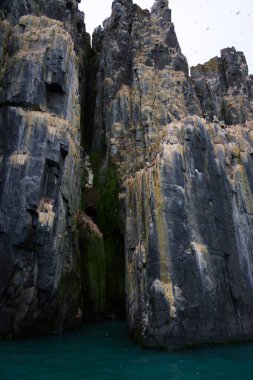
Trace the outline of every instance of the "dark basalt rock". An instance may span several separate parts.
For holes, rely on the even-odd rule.
[[[242,341],[251,339],[253,334],[252,317],[253,310],[252,299],[252,264],[251,254],[253,242],[251,213],[252,207],[252,159],[250,153],[252,149],[251,130],[252,124],[232,126],[224,131],[218,124],[206,123],[203,119],[190,117],[176,123],[172,123],[167,127],[163,142],[159,148],[160,155],[151,165],[140,171],[127,181],[127,238],[126,243],[127,271],[128,317],[131,333],[147,346],[173,348],[188,345],[206,343],[219,343],[238,340]]]
[[[204,114],[212,121],[214,116],[228,124],[232,124],[243,123],[247,120],[252,119],[253,114],[252,101],[252,92],[253,84],[252,79],[248,74],[248,68],[243,52],[237,52],[234,47],[221,50],[221,58],[216,57],[203,65],[199,65],[191,68],[191,74],[195,89],[201,103]]]
[[[84,18],[84,14],[78,10],[78,3],[81,1],[73,0],[11,0],[13,1],[5,0],[1,0],[0,4],[2,16],[2,19],[7,18],[11,24],[16,25],[22,16],[27,15],[39,16],[43,15],[49,18],[63,22],[65,28],[71,35],[75,43],[75,48],[78,50],[82,46],[81,39],[83,39],[85,30]]]
[[[173,349],[187,345],[233,341],[245,341],[253,338],[253,263],[252,259],[253,241],[252,226],[253,204],[253,84],[244,55],[233,48],[222,49],[221,55],[191,69],[190,77],[187,61],[180,49],[167,0],[156,0],[150,12],[142,9],[130,0],[113,0],[111,16],[94,32],[92,53],[77,1],[1,0],[0,5],[0,323],[0,337],[57,332],[80,325],[84,301],[86,319],[124,315],[124,299],[126,290],[126,309],[130,334],[145,346]],[[84,160],[81,153],[81,124],[86,152]],[[82,189],[82,207],[88,215],[78,212]]]
[[[248,74],[247,65],[243,54],[232,48],[222,50],[220,58],[214,58],[209,62],[191,69],[189,78],[187,61],[181,52],[172,22],[168,2],[157,0],[150,13],[142,10],[130,1],[113,1],[112,16],[104,22],[104,29],[98,28],[93,35],[93,45],[97,58],[96,101],[93,142],[93,150],[104,154],[105,160],[96,180],[103,184],[103,175],[112,164],[116,167],[120,184],[121,216],[124,223],[126,274],[127,312],[129,330],[133,337],[147,347],[176,348],[187,345],[233,341],[244,341],[253,337],[252,315],[253,311],[252,294],[253,290],[251,253],[253,248],[252,221],[252,130],[252,79]]]
[[[7,17],[8,20],[0,21],[1,34],[0,61],[0,235],[0,337],[58,332],[79,326],[79,317],[82,306],[79,260],[79,255],[74,233],[75,226],[74,217],[79,207],[81,170],[80,159],[80,107],[79,96],[81,83],[78,68],[79,63],[85,59],[81,44],[76,50],[73,40],[77,41],[81,36],[85,39],[85,27],[82,20],[80,34],[76,34],[77,25],[72,23],[78,19],[77,4],[74,0],[68,13],[64,7],[64,18],[62,7],[71,2],[14,1],[1,1],[2,18]],[[64,23],[48,17],[44,15],[62,19]],[[76,53],[81,57],[78,61]]]

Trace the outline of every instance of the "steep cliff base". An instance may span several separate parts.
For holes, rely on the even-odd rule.
[[[253,338],[252,318],[253,314],[253,270],[252,256],[253,236],[252,229],[253,217],[253,155],[253,125],[251,121],[244,125],[224,126],[217,123],[209,123],[197,117],[190,117],[178,122],[172,123],[167,127],[156,158],[126,182],[127,194],[126,245],[127,285],[127,307],[130,332],[135,338],[146,346],[153,347],[176,348],[187,345],[209,343],[222,343],[232,341],[245,341]]]
[[[3,32],[0,47],[0,282],[0,337],[11,336],[15,337],[37,334],[57,333],[79,326],[78,310],[82,308],[82,298],[80,283],[79,251],[74,237],[74,217],[79,207],[81,170],[80,163],[80,115],[79,92],[78,61],[71,36],[64,28],[62,22],[42,16],[24,15],[16,22],[0,21],[0,27]]]

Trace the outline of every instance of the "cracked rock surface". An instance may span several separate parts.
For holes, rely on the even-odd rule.
[[[61,16],[60,9],[68,3],[55,0],[53,9],[51,2],[29,1],[2,1],[0,28],[2,32],[0,47],[0,252],[0,337],[58,332],[77,326],[79,323],[76,316],[81,305],[79,261],[79,254],[74,238],[74,216],[79,207],[80,195],[80,78],[78,70],[79,62],[77,54],[82,54],[75,47],[72,36],[75,32],[68,11],[64,20]],[[50,14],[50,7],[59,15],[58,20],[46,17]],[[71,12],[77,10],[77,3],[72,1],[73,8]]]
[[[175,348],[193,344],[244,341],[253,337],[253,291],[252,262],[253,239],[252,228],[253,192],[252,129],[253,83],[248,71],[244,55],[233,48],[223,49],[220,58],[216,57],[206,64],[192,68],[189,76],[187,62],[179,46],[167,1],[156,0],[151,12],[141,9],[131,1],[115,0],[112,6],[112,16],[93,34],[93,45],[97,56],[96,101],[93,146],[94,151],[105,149],[105,163],[116,166],[121,180],[120,199],[124,201],[126,280],[127,310],[129,329],[133,337],[146,346],[153,347]]]
[[[253,338],[253,119],[253,83],[244,55],[233,48],[222,49],[221,56],[190,69],[180,48],[167,0],[156,0],[150,12],[142,9],[130,0],[113,0],[111,16],[93,33],[93,48],[91,53],[82,15],[75,0],[1,0],[0,5],[0,323],[0,337],[25,336],[32,334],[60,332],[80,325],[83,308],[88,319],[114,318],[124,314],[124,292],[129,330],[134,339],[146,346],[172,349],[194,344],[245,341]],[[81,139],[86,151],[82,155]]]

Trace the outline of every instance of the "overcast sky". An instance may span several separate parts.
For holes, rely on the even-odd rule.
[[[222,48],[235,46],[236,49],[245,53],[249,68],[250,73],[253,75],[253,0],[170,0],[169,4],[172,11],[172,21],[174,22],[178,38],[183,52],[186,56],[190,66],[206,62],[211,58],[218,55]],[[82,0],[79,8],[85,12],[85,19],[87,30],[91,35],[95,28],[103,22],[103,20],[110,16],[112,0]],[[155,0],[135,0],[134,2],[144,8],[150,9]]]

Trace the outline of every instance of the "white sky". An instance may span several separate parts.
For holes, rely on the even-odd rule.
[[[217,56],[222,48],[234,46],[238,50],[245,53],[248,64],[250,73],[253,74],[253,0],[170,0],[169,5],[172,10],[172,17],[180,44],[183,52],[186,56],[190,66],[205,62],[215,56]],[[106,18],[110,16],[112,0],[81,0],[80,9],[85,12],[85,19],[87,31],[91,34],[95,28],[103,22]],[[134,2],[144,8],[150,9],[155,0],[135,0]]]

